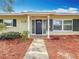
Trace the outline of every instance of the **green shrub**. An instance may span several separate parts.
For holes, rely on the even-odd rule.
[[[0,24],[0,31],[4,30],[6,27],[6,25],[1,23]]]
[[[28,31],[23,31],[23,33],[21,33],[21,41],[25,42],[28,38]]]
[[[8,33],[3,33],[0,35],[0,39],[13,39],[20,38],[21,37],[19,32],[6,32]]]

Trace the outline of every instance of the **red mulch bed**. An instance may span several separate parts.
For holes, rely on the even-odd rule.
[[[67,55],[71,55],[69,57],[71,56],[71,58],[69,58],[72,59],[73,56],[73,59],[79,59],[79,38],[77,37],[76,36],[73,40],[73,38],[69,38],[69,36],[67,37],[57,39],[57,37],[55,41],[55,38],[51,39],[53,38],[47,39],[46,38],[45,42],[47,49],[49,57],[51,59],[70,59],[68,58],[67,57]],[[69,54],[66,54],[67,53]]]
[[[0,39],[0,59],[23,59],[23,57],[25,54],[29,46],[32,41],[32,39],[30,39],[25,42],[18,41],[18,39],[14,40],[8,40],[10,41],[6,40],[2,41]]]

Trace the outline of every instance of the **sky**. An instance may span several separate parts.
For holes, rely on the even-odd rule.
[[[13,8],[15,12],[19,12],[28,11],[44,11],[42,12],[47,11],[50,12],[48,11],[59,12],[70,12],[77,13],[79,10],[79,0],[16,0],[13,5]]]

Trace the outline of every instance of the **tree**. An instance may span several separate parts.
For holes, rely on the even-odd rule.
[[[0,2],[2,3],[2,7],[1,5],[3,11],[8,12],[13,12],[14,11],[12,6],[15,0],[1,0]]]

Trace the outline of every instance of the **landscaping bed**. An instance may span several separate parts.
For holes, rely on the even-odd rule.
[[[23,33],[15,32],[9,32],[0,34],[0,59],[23,59],[24,56],[26,52],[29,47],[30,43],[31,45],[32,39],[30,38],[28,38],[28,33],[24,31]]]
[[[55,38],[52,37],[52,38],[49,39],[45,39],[45,44],[46,44],[47,50],[48,51],[49,59],[79,59],[79,39],[78,36],[76,37],[75,35],[73,39],[72,36],[63,36],[64,38],[61,37],[60,38],[58,37],[59,39],[56,38],[56,35]],[[56,39],[55,38],[56,38]],[[77,40],[78,40],[78,41]]]
[[[32,39],[26,40],[28,41],[24,42],[19,41],[18,43],[18,39],[14,40],[0,40],[0,59],[23,59],[24,56],[29,46],[32,41]]]

